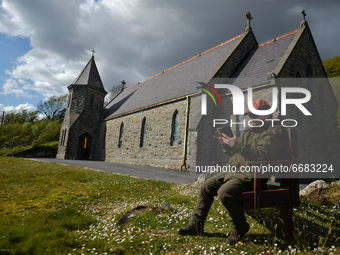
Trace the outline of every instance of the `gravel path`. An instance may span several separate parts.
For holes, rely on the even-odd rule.
[[[126,175],[140,178],[157,180],[162,181],[179,184],[192,184],[198,176],[197,174],[190,172],[181,172],[176,170],[154,167],[125,164],[114,163],[101,161],[69,160],[65,160],[52,158],[40,158],[36,159],[31,159],[42,161],[53,162],[61,164],[70,165],[93,169],[103,171]]]

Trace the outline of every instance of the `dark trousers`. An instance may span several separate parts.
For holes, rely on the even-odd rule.
[[[204,221],[207,217],[210,208],[214,200],[214,197],[217,195],[219,200],[227,210],[229,214],[232,225],[236,231],[243,231],[248,225],[244,213],[241,202],[238,197],[243,192],[248,191],[252,189],[252,182],[245,182],[238,179],[229,179],[228,181],[224,182],[215,178],[211,178],[204,182],[201,186],[196,205],[196,207],[193,211],[192,216],[192,221]]]

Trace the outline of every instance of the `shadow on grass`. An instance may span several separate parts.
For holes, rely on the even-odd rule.
[[[306,249],[309,247],[330,247],[340,240],[340,215],[339,210],[335,208],[330,214],[330,207],[325,207],[322,205],[315,205],[304,202],[301,205],[298,210],[294,210],[294,228],[293,239],[289,239],[285,235],[283,229],[283,224],[280,218],[280,208],[270,208],[253,211],[247,211],[246,213],[254,220],[265,227],[271,234],[263,235],[249,234],[247,235],[250,240],[267,238],[278,240],[282,243],[293,245],[302,249]],[[335,219],[330,221],[330,218]]]

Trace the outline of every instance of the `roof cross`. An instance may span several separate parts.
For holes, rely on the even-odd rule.
[[[248,21],[247,22],[247,26],[246,31],[250,31],[251,29],[250,24],[250,20],[254,18],[252,17],[250,12],[247,12],[249,13],[245,13],[247,14],[245,15]]]
[[[307,26],[307,22],[305,18],[307,15],[304,9],[301,13],[302,13],[303,19],[300,25],[301,27],[306,26]]]

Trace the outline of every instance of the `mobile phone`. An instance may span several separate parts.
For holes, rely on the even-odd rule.
[[[234,135],[230,127],[231,126],[224,126],[220,128],[218,128],[218,129],[220,133],[223,133],[229,137],[233,137]]]

